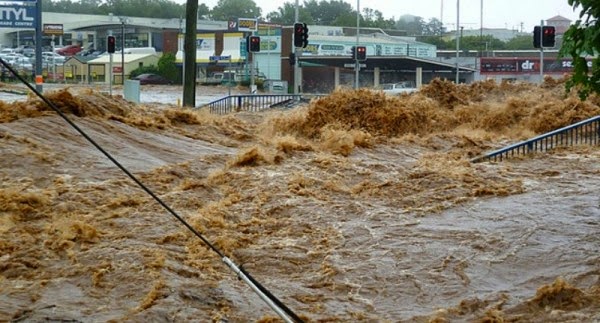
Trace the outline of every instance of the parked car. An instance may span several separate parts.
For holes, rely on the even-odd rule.
[[[140,83],[140,85],[151,84],[172,84],[174,83],[170,80],[165,78],[165,77],[155,74],[151,73],[147,73],[145,74],[141,74],[137,76],[132,78],[132,80],[138,80]]]
[[[69,45],[64,47],[63,47],[56,50],[55,52],[60,55],[65,56],[72,56],[82,51],[83,50],[81,46],[75,45]]]
[[[63,64],[66,60],[65,56],[63,56],[53,52],[42,52],[42,62],[45,64]]]
[[[406,93],[410,93],[415,92],[418,90],[411,81],[403,81],[405,82],[393,83],[385,83],[380,85],[379,89],[381,89],[384,93],[393,95],[397,94]]]

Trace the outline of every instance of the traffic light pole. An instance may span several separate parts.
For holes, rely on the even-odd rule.
[[[112,96],[112,86],[113,80],[112,82],[113,76],[113,53],[110,53],[109,56],[109,95]]]
[[[250,94],[256,94],[255,86],[255,82],[254,77],[255,77],[255,73],[254,68],[255,70],[254,54],[251,50],[248,54],[250,58]]]
[[[544,20],[541,20],[540,27],[540,85],[544,81],[543,77],[544,69],[544,46],[543,41],[544,33],[543,35]]]
[[[297,95],[299,94],[300,82],[300,76],[299,57],[301,53],[301,50],[292,44],[292,49],[295,55],[294,60],[295,60],[294,69],[294,87],[293,85],[294,90],[293,94]],[[295,0],[295,23],[299,23],[299,0]]]
[[[357,0],[357,21],[356,26],[357,24],[356,35],[356,45],[354,50],[355,52],[355,84],[354,88],[356,89],[360,88],[359,87],[360,63],[358,58],[358,52],[357,54],[359,43],[359,38],[360,30],[359,32],[360,24],[360,0]]]

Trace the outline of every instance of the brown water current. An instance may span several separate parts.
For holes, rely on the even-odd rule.
[[[241,112],[226,116],[160,105],[137,105],[87,89],[51,91],[48,96],[76,123],[230,259],[244,268],[296,313],[310,322],[600,322],[600,151],[597,146],[576,146],[496,163],[469,163],[472,156],[600,114],[597,96],[583,102],[551,80],[541,85],[484,82],[460,86],[436,80],[416,94],[393,97],[367,90],[340,90],[298,109],[257,113]],[[0,321],[163,322],[278,322],[276,314],[224,265],[219,257],[124,175],[115,166],[38,99],[32,97],[23,102],[0,102]]]

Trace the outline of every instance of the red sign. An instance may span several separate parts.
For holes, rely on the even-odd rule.
[[[122,71],[122,67],[120,66],[113,66],[113,73],[121,73]]]

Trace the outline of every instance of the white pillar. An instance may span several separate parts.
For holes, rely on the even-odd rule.
[[[152,32],[148,32],[148,47],[153,47],[152,40]]]
[[[339,87],[340,83],[340,69],[339,67],[335,67],[334,70],[334,89],[337,89]]]
[[[379,86],[380,82],[380,67],[375,67],[374,70],[374,87],[375,87]]]
[[[416,70],[416,86],[417,88],[421,88],[422,84],[422,67],[417,67]]]

